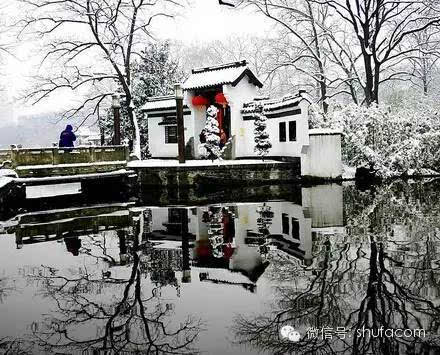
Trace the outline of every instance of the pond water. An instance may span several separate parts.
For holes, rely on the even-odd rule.
[[[399,182],[362,191],[351,185],[324,185],[294,189],[291,198],[277,199],[269,193],[258,201],[253,195],[234,203],[231,196],[200,206],[145,206],[133,203],[115,203],[24,213],[6,222],[0,222],[0,353],[131,354],[137,353],[272,354],[440,354],[440,181],[411,182]]]

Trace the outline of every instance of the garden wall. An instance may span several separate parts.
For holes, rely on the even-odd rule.
[[[197,185],[210,187],[214,188],[218,186],[247,186],[282,183],[301,180],[300,163],[299,158],[289,163],[267,163],[243,164],[219,165],[183,166],[130,167],[138,173],[139,182],[141,186],[156,186],[169,187],[173,186],[186,187]]]

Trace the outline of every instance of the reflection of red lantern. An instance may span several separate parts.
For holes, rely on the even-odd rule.
[[[209,100],[201,95],[197,95],[192,98],[192,105],[195,106],[205,106],[209,104]]]
[[[228,103],[228,102],[226,98],[223,93],[219,93],[215,95],[215,102],[218,104],[223,106],[224,108]]]
[[[223,258],[226,259],[230,259],[233,254],[235,249],[234,249],[230,243],[223,245]]]

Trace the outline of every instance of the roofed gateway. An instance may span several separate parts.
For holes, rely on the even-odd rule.
[[[182,87],[186,90],[190,90],[207,88],[222,85],[230,85],[234,87],[245,77],[247,77],[250,83],[262,89],[263,85],[248,67],[246,60],[242,61],[215,66],[196,69],[193,69],[191,74]]]
[[[301,165],[301,175],[309,175],[334,178],[340,176],[342,171],[341,154],[341,134],[329,135],[309,134],[309,114],[310,98],[304,90],[278,98],[259,98],[259,90],[264,85],[248,66],[246,60],[221,65],[194,69],[182,85],[185,92],[184,99],[185,154],[187,159],[202,159],[203,155],[199,151],[201,144],[201,132],[205,127],[208,107],[213,105],[218,109],[217,120],[220,130],[231,142],[224,154],[224,159],[241,159],[258,157],[254,150],[255,145],[254,124],[256,106],[262,107],[262,112],[267,118],[267,130],[272,146],[267,157],[273,159],[289,160]],[[148,120],[149,147],[152,158],[176,158],[178,154],[176,114],[176,104],[174,96],[151,97],[143,108]]]

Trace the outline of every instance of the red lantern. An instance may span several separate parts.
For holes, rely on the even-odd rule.
[[[226,98],[223,93],[219,93],[215,95],[215,102],[218,104],[222,105],[224,108],[228,103],[228,102]]]
[[[197,95],[192,98],[192,105],[195,106],[205,106],[209,104],[209,100],[201,95]]]

